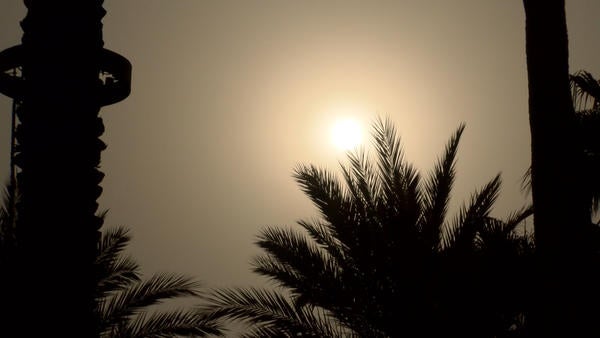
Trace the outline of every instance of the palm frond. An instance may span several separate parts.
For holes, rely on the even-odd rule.
[[[508,216],[504,222],[505,224],[505,228],[509,231],[513,231],[520,224],[528,218],[533,215],[533,205],[523,206],[522,208],[513,212]]]
[[[99,276],[100,278],[97,282],[96,292],[99,298],[105,298],[110,294],[125,289],[139,281],[140,281],[139,270],[139,265],[130,257],[119,257],[118,259],[108,266],[99,266]]]
[[[177,274],[171,274],[163,273],[154,275],[148,280],[138,282],[116,294],[105,302],[100,309],[102,326],[109,327],[127,320],[144,308],[150,306],[162,303],[166,300],[181,297],[185,297],[190,296],[194,297],[199,295],[199,290],[200,284],[189,277]]]
[[[348,247],[350,251],[358,251],[361,245],[360,241],[361,237],[360,233],[369,228],[368,224],[379,221],[371,217],[374,213],[372,202],[366,200],[362,195],[361,189],[353,171],[352,166],[347,166],[340,165],[348,193],[348,197],[345,203],[346,208],[342,217],[332,218],[328,220],[332,226],[332,232]]]
[[[368,158],[368,154],[365,149],[359,149],[355,151],[347,153],[347,158],[350,165],[349,169],[349,173],[344,175],[353,177],[350,182],[347,178],[347,184],[353,194],[355,202],[360,202],[362,203],[366,213],[372,214],[375,209],[376,197],[380,189],[378,180],[373,168]],[[351,188],[356,187],[356,189]]]
[[[591,108],[596,109],[600,103],[600,84],[588,71],[578,71],[578,72],[570,76],[573,100],[575,110],[580,111]]]
[[[318,168],[312,165],[298,165],[294,170],[293,177],[299,185],[301,189],[312,201],[319,210],[324,218],[328,221],[332,223],[344,217],[347,209],[347,205],[344,194],[344,190],[336,178],[334,174],[324,169]]]
[[[401,138],[398,136],[397,132],[390,119],[377,118],[373,125],[373,133],[374,145],[377,152],[377,160],[384,201],[390,205],[395,205],[398,198],[398,193],[404,191],[407,183],[415,179],[416,174],[409,164],[404,161],[404,153],[401,142]]]
[[[458,215],[451,225],[446,225],[442,234],[442,242],[444,251],[450,250],[463,252],[471,250],[475,241],[477,232],[482,223],[488,218],[494,203],[498,196],[500,189],[501,179],[499,174],[483,187],[483,188],[472,195],[470,203],[462,207]]]
[[[289,337],[294,337],[287,329],[276,326],[266,326],[268,327],[260,326],[256,326],[249,329],[239,337],[242,338],[276,338],[280,337],[284,338]]]
[[[305,279],[300,273],[287,264],[279,261],[271,255],[260,255],[253,258],[252,265],[252,271],[258,274],[266,277],[271,281],[275,282],[277,285],[282,286],[289,287],[295,290],[302,287],[302,283]]]
[[[347,246],[335,236],[335,228],[318,220],[308,221],[301,220],[297,223],[304,228],[315,242],[321,246],[328,254],[340,264],[349,258],[347,254]]]
[[[231,320],[239,320],[249,325],[251,332],[246,336],[251,337],[294,337],[298,336],[309,337],[338,337],[351,336],[349,330],[340,326],[330,318],[329,314],[324,310],[308,306],[299,307],[288,298],[274,290],[251,288],[237,288],[233,289],[217,289],[204,296],[208,303],[202,307],[202,311],[209,313],[212,318],[223,318]]]
[[[397,132],[390,119],[377,118],[373,125],[373,131],[374,145],[378,154],[379,171],[382,176],[382,181],[385,194],[391,194],[395,189],[396,184],[399,180],[401,170],[404,166],[404,154],[400,138],[397,134]]]
[[[521,238],[514,233],[514,232],[508,229],[506,223],[498,219],[487,217],[484,221],[477,234],[475,241],[474,251],[478,251],[493,255],[497,257],[501,257],[508,258],[507,254],[517,253],[519,246],[516,242]]]
[[[423,216],[420,222],[420,229],[422,237],[429,249],[438,250],[440,244],[442,227],[445,219],[452,189],[455,177],[455,170],[456,156],[461,136],[465,128],[465,124],[461,124],[451,138],[446,146],[443,156],[439,158],[433,170],[425,184],[423,203],[424,205]]]
[[[360,196],[360,192],[354,183],[350,182],[348,189],[354,189],[353,192],[346,191],[333,173],[323,169],[310,165],[303,165],[296,168],[294,173],[294,177],[299,184],[301,189],[313,202],[320,211],[324,221],[331,225],[330,229],[333,235],[346,245],[350,251],[360,251],[360,239],[365,237],[360,235],[359,231],[367,229],[365,213],[364,201],[360,198],[353,198],[354,195]],[[346,173],[352,182],[354,179],[349,168]]]
[[[104,299],[110,293],[118,291],[126,288],[140,280],[139,274],[140,270],[139,266],[133,259],[122,254],[128,244],[132,240],[128,230],[123,227],[114,227],[105,230],[99,245],[99,249],[95,264],[98,271],[98,277],[96,293],[99,299]]]
[[[98,251],[99,253],[96,259],[96,264],[100,266],[109,266],[115,262],[131,241],[131,237],[129,233],[129,230],[124,227],[114,227],[106,230],[103,234],[100,242]]]
[[[404,156],[400,138],[390,119],[377,118],[373,125],[373,133],[374,145],[377,152],[378,172],[381,189],[380,200],[381,198],[379,213],[386,219],[383,224],[403,223],[396,228],[406,228],[408,224],[414,225],[417,218],[421,212],[421,196],[419,188],[420,180],[420,175],[412,165],[404,161]]]
[[[320,303],[327,304],[331,302],[331,298],[335,293],[330,290],[339,284],[339,263],[325,250],[321,249],[304,235],[291,229],[266,228],[261,232],[257,245],[265,250],[269,256],[260,256],[255,259],[253,271],[271,278],[289,288],[299,303],[303,303],[306,295],[310,295],[312,299]]]
[[[522,177],[521,180],[521,190],[524,194],[528,194],[531,193],[531,167],[529,167],[525,172]]]
[[[123,337],[124,338],[143,338],[147,337],[166,338],[185,336],[186,337],[204,337],[209,335],[218,336],[222,336],[223,326],[218,322],[196,310],[174,310],[167,312],[155,312],[149,315],[143,312],[135,316],[133,320],[124,324],[118,328],[111,338]]]

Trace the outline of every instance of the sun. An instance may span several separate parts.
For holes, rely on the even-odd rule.
[[[356,120],[348,118],[349,119],[343,119],[336,121],[332,128],[331,133],[331,141],[338,149],[346,151],[351,150],[355,148],[361,144],[363,140],[363,134],[362,129],[360,125]]]

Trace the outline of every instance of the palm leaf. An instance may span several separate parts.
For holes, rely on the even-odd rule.
[[[139,265],[131,258],[121,255],[131,240],[128,229],[121,227],[114,227],[105,231],[99,245],[99,252],[96,261],[96,265],[99,272],[99,279],[97,282],[97,293],[99,298],[104,299],[109,293],[124,289],[128,287],[133,283],[140,281],[139,275],[140,269]]]
[[[291,290],[298,303],[303,304],[308,295],[318,304],[330,304],[335,293],[330,290],[339,284],[340,265],[326,251],[321,249],[304,235],[291,229],[265,228],[259,237],[257,245],[265,250],[269,256],[260,256],[254,260],[254,267],[253,271],[271,278]]]
[[[590,108],[596,109],[600,101],[600,84],[588,71],[580,71],[570,76],[571,84],[574,106],[577,111],[582,111]]]
[[[97,263],[102,264],[107,264],[104,262],[112,262],[124,251],[126,247],[131,241],[131,237],[129,234],[129,230],[124,227],[114,227],[109,229],[105,231],[100,242],[99,247],[99,254],[96,260]]]
[[[451,192],[455,177],[455,170],[456,156],[460,139],[466,125],[462,124],[455,132],[446,146],[444,154],[437,162],[424,187],[425,192],[423,202],[424,204],[423,217],[420,221],[421,234],[428,248],[432,250],[438,250],[440,243],[442,226],[443,226],[447,211]]]
[[[373,125],[373,131],[374,145],[378,155],[378,170],[382,188],[382,199],[392,209],[403,202],[408,197],[404,195],[408,187],[413,186],[415,182],[419,181],[418,174],[412,166],[404,161],[404,156],[400,138],[397,134],[396,130],[389,119],[384,120],[379,117]],[[418,198],[416,194],[410,197]]]
[[[320,169],[312,165],[298,165],[294,170],[293,177],[299,185],[302,191],[310,198],[326,220],[332,223],[337,220],[344,217],[347,209],[347,204],[344,195],[343,189],[337,180],[334,174],[324,169]]]
[[[393,195],[401,180],[401,169],[405,166],[403,150],[400,139],[390,119],[385,120],[378,118],[373,125],[373,135],[375,148],[378,154],[379,171],[382,177],[383,189],[384,195]],[[393,198],[388,199],[393,201]]]
[[[334,228],[329,224],[325,224],[317,220],[311,222],[307,221],[299,221],[298,224],[304,228],[315,242],[321,246],[331,257],[333,259],[337,261],[338,265],[350,258],[347,254],[348,249],[347,246],[334,236]]]
[[[380,189],[378,180],[373,168],[370,163],[367,152],[363,149],[359,149],[355,151],[347,153],[347,158],[350,165],[348,170],[342,167],[347,185],[351,192],[355,203],[360,203],[363,209],[365,216],[369,215],[373,215],[376,208],[376,197]]]
[[[391,120],[378,118],[373,125],[373,133],[374,143],[378,156],[378,172],[381,187],[379,216],[384,218],[382,225],[395,224],[395,226],[384,230],[392,238],[396,238],[398,234],[391,234],[401,229],[407,230],[414,225],[421,212],[421,196],[419,188],[420,176],[412,165],[404,161],[401,140],[392,124]]]
[[[346,193],[334,174],[324,169],[320,169],[314,166],[300,165],[295,170],[293,176],[299,185],[301,189],[313,202],[320,211],[323,218],[327,223],[331,225],[330,230],[333,236],[337,238],[343,243],[348,246],[349,250],[355,250],[357,245],[358,233],[358,222],[360,219],[358,210],[365,210],[361,206],[356,204],[354,199],[346,197]]]
[[[198,337],[202,337],[210,335],[222,336],[222,326],[217,322],[196,310],[175,310],[167,312],[155,312],[149,315],[145,313],[140,313],[132,320],[117,328],[111,337],[136,338],[154,337],[159,338],[168,338],[181,336]]]
[[[504,222],[505,224],[505,228],[509,231],[513,231],[520,224],[528,218],[533,215],[533,205],[529,205],[511,213]]]
[[[446,251],[450,250],[452,251],[467,252],[471,250],[475,241],[477,232],[488,217],[494,203],[498,196],[500,190],[501,180],[499,173],[486,185],[472,196],[469,205],[463,206],[451,226],[445,226],[445,230],[442,234],[443,250]]]
[[[154,275],[148,280],[138,282],[116,294],[105,302],[99,311],[103,314],[102,323],[102,327],[110,327],[127,320],[140,311],[145,308],[154,305],[159,304],[168,299],[190,296],[198,296],[199,283],[188,277],[176,274],[169,274],[164,273]]]
[[[98,297],[103,298],[107,297],[109,294],[120,291],[129,287],[139,281],[140,281],[139,272],[139,265],[131,257],[120,257],[109,266],[102,266],[99,274],[101,278],[97,282],[97,286],[96,290]]]
[[[352,333],[331,321],[326,311],[307,306],[298,307],[291,300],[275,290],[271,290],[251,288],[236,288],[234,289],[217,289],[204,296],[208,303],[202,307],[202,312],[208,312],[212,318],[225,318],[235,320],[240,320],[249,325],[251,330],[245,337],[294,337],[298,336],[317,337],[352,337]]]

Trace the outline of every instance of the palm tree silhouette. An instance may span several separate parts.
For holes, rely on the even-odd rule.
[[[145,281],[141,279],[139,265],[131,258],[122,254],[131,239],[129,231],[122,227],[107,229],[103,234],[96,263],[100,272],[97,284],[97,314],[100,323],[99,328],[99,337],[121,337],[125,338],[142,337],[200,337],[208,335],[221,335],[221,328],[218,322],[193,309],[185,310],[156,311],[151,312],[149,308],[167,300],[185,297],[198,297],[200,293],[200,284],[192,279],[183,275],[162,273],[154,275]]]
[[[241,322],[249,325],[240,337],[246,338],[271,337],[360,337],[356,332],[343,325],[331,317],[331,313],[326,309],[310,304],[299,306],[287,293],[277,290],[251,287],[247,288],[226,288],[214,289],[210,292],[202,295],[206,300],[199,308],[204,313],[208,313],[211,318],[228,319]],[[376,337],[376,332],[371,332],[368,337]]]
[[[524,259],[531,251],[530,239],[517,235],[515,228],[532,212],[528,207],[515,213],[505,222],[489,216],[499,192],[500,180],[499,174],[473,195],[469,203],[465,204],[452,221],[446,221],[449,199],[455,175],[455,158],[464,126],[460,126],[452,136],[442,156],[427,179],[423,181],[415,168],[404,160],[400,139],[389,120],[378,119],[374,125],[374,143],[377,154],[376,161],[372,161],[365,150],[348,154],[349,166],[342,166],[343,183],[332,172],[309,165],[299,165],[294,172],[295,179],[321,213],[321,219],[299,221],[305,233],[292,228],[267,227],[260,233],[257,243],[267,253],[254,259],[254,271],[269,278],[289,293],[256,289],[216,289],[209,297],[205,309],[213,312],[215,316],[244,321],[259,333],[247,336],[265,336],[265,332],[274,332],[273,336],[318,336],[325,328],[331,332],[348,332],[360,336],[430,336],[459,334],[463,337],[490,337],[501,332],[508,332],[516,317],[522,315],[525,307],[520,293],[515,286],[516,276],[525,271]]]
[[[151,307],[173,299],[194,298],[200,296],[200,283],[184,275],[164,273],[156,274],[144,281],[141,277],[140,266],[130,256],[126,256],[124,252],[131,239],[129,232],[125,227],[115,227],[104,230],[99,246],[99,250],[95,262],[96,269],[95,296],[97,306],[94,312],[98,323],[96,336],[107,338],[162,337],[203,337],[209,335],[221,336],[222,330],[220,323],[216,320],[195,309],[173,309],[158,311]],[[3,201],[0,205],[0,271],[6,272],[10,266],[16,262],[14,254],[18,244],[14,223],[15,217],[14,205],[19,198],[15,189],[8,188],[4,190]],[[0,292],[3,297],[14,290],[4,277],[0,282]],[[98,215],[104,220],[105,213]]]

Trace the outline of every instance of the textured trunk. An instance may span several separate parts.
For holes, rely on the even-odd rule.
[[[99,117],[100,57],[103,45],[101,19],[104,15],[102,0],[25,0],[28,12],[22,23],[24,33],[22,41],[24,50],[23,72],[26,83],[22,106],[17,113],[21,123],[17,131],[18,149],[15,162],[20,169],[18,180],[22,198],[18,206],[18,236],[21,248],[21,318],[32,324],[25,329],[26,337],[53,336],[93,337],[95,333],[94,298],[94,263],[102,220],[96,216],[98,198],[101,192],[99,185],[103,175],[98,169],[101,151],[106,147],[99,138],[103,131],[103,123]]]
[[[584,227],[590,223],[589,203],[584,192],[580,174],[582,154],[575,128],[575,116],[570,94],[568,59],[568,41],[564,0],[524,0],[526,19],[526,46],[529,89],[529,110],[532,156],[531,173],[534,216],[535,238],[539,261],[539,279],[535,283],[537,297],[532,319],[537,336],[579,336],[575,332],[582,327],[579,317],[583,312],[577,299],[582,275],[583,255],[579,244]]]

